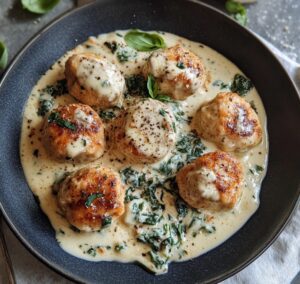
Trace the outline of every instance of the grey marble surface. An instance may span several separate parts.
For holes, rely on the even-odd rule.
[[[248,11],[249,17],[248,27],[272,43],[289,57],[296,61],[300,62],[300,0],[258,0],[256,4],[249,5]],[[27,41],[37,32],[55,18],[64,12],[76,6],[76,0],[62,0],[60,4],[53,10],[44,16],[37,16],[29,13],[23,10],[19,0],[0,0],[0,40],[5,42],[9,50],[9,60],[11,60]],[[31,255],[19,242],[6,225],[4,229],[17,280],[17,283],[72,283],[51,270]],[[203,0],[205,2],[223,10],[225,1],[219,0]],[[3,260],[2,256],[0,256],[0,283],[6,283],[1,278],[2,273],[1,269]]]

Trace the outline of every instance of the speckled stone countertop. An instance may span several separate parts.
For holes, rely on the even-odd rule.
[[[263,37],[274,45],[285,54],[293,60],[300,62],[300,0],[258,0],[257,3],[248,6],[248,27],[255,32]],[[5,42],[9,50],[9,59],[10,61],[31,37],[51,21],[62,13],[75,7],[77,1],[73,0],[63,0],[54,10],[43,16],[37,16],[29,13],[23,10],[19,0],[1,0],[0,9],[0,40]],[[48,268],[28,252],[5,225],[4,229],[16,276],[17,283],[72,283]],[[216,7],[221,10],[224,10],[224,0],[202,0],[206,3]],[[0,255],[0,283],[5,283],[1,278],[3,266],[3,257]],[[3,72],[0,71],[0,77]]]

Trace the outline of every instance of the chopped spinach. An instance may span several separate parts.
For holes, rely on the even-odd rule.
[[[186,203],[180,198],[178,197],[175,202],[176,209],[178,214],[178,217],[183,218],[188,214],[188,207]]]
[[[194,160],[203,154],[203,151],[206,149],[201,140],[194,132],[191,132],[186,135],[184,135],[178,140],[176,144],[176,148],[178,152],[186,154],[186,161],[189,162]]]
[[[143,75],[137,74],[138,75],[133,75],[125,78],[125,80],[127,88],[127,92],[131,95],[138,95],[147,97],[148,93],[147,92],[147,82],[144,77]]]
[[[43,99],[39,101],[39,106],[37,114],[40,116],[45,116],[45,114],[49,112],[52,108],[54,103],[53,100],[49,100]]]
[[[116,51],[118,47],[117,42],[115,41],[110,42],[106,41],[105,43],[104,41],[104,45],[109,49],[110,49],[110,51],[114,54]]]
[[[65,94],[68,93],[67,83],[66,79],[61,79],[63,80],[59,80],[53,85],[49,85],[45,87],[45,88],[40,91],[43,93],[44,93],[48,94],[54,98]]]
[[[151,251],[148,252],[148,253],[152,262],[155,266],[157,268],[161,268],[165,265],[167,264],[169,258],[165,258],[165,259],[162,258],[157,254]]]
[[[128,185],[131,185],[136,188],[142,186],[145,182],[145,174],[143,173],[139,173],[138,171],[134,170],[130,167],[129,167],[120,171],[120,174],[123,181],[125,183]]]
[[[250,79],[247,78],[240,74],[236,74],[234,77],[233,81],[230,88],[232,92],[238,93],[241,96],[245,96],[247,92],[248,92],[254,87],[253,84]]]
[[[102,220],[102,227],[106,227],[110,225],[112,222],[112,217],[110,216],[105,216]]]

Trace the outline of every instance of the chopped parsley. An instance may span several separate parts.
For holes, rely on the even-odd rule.
[[[176,67],[178,67],[180,69],[185,69],[185,66],[183,62],[179,61],[176,65]]]
[[[100,198],[104,196],[102,193],[93,193],[95,194],[91,194],[87,199],[85,203],[85,205],[86,207],[90,207],[94,200],[98,198]]]

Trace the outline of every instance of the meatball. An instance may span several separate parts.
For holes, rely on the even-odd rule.
[[[219,148],[225,151],[232,151],[243,152],[260,143],[262,139],[262,129],[257,115],[248,102],[247,102],[236,93],[219,93],[215,99],[200,107],[194,118],[194,125],[199,136],[209,141],[216,143]]]
[[[153,52],[149,59],[144,71],[146,75],[150,73],[157,79],[161,92],[170,96],[177,100],[183,100],[197,92],[204,84],[206,80],[206,74],[205,69],[200,59],[195,54],[179,45],[177,45],[170,48]]]
[[[92,161],[102,156],[105,148],[105,141],[104,126],[102,121],[95,111],[89,106],[81,104],[68,104],[70,105],[61,106],[51,112],[46,118],[43,130],[43,141],[46,148],[52,156],[58,159],[72,159],[79,162],[86,161]]]
[[[64,215],[70,224],[83,231],[93,231],[101,229],[102,227],[111,223],[112,219],[121,216],[124,212],[124,201],[125,189],[121,181],[119,174],[108,168],[102,167],[95,167],[93,168],[83,168],[67,176],[58,186],[58,194],[57,196],[58,204]]]
[[[143,162],[152,163],[158,161],[167,155],[174,145],[176,138],[174,117],[168,106],[159,101],[151,99],[146,99],[144,100],[136,101],[125,111],[120,116],[116,121],[113,131],[115,148],[120,149],[128,158],[134,162]]]
[[[241,185],[243,176],[242,167],[238,160],[226,152],[217,151],[215,152],[207,153],[184,167],[177,173],[176,178],[178,184],[180,196],[192,207],[199,209],[207,209],[215,211],[233,208],[239,199],[241,192]]]
[[[65,67],[65,76],[66,76],[69,93],[81,102],[91,106],[97,106],[103,109],[115,106],[121,106],[123,102],[125,89],[126,91],[125,79],[115,65],[111,63],[104,58],[94,54],[84,53],[82,54],[76,54],[71,56],[67,61]]]

